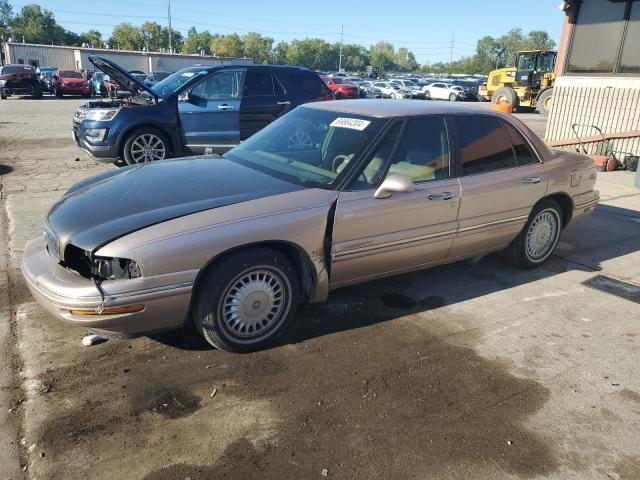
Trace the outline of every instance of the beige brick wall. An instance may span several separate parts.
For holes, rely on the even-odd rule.
[[[581,136],[597,135],[597,131],[589,126],[594,125],[598,127],[605,133],[640,130],[640,77],[579,77],[563,76],[557,78],[554,88],[554,104],[546,128],[545,140],[561,140],[576,137],[571,128],[572,124],[589,125],[585,127],[577,127]],[[622,139],[612,141],[613,148],[620,158],[624,156],[623,151],[640,156],[640,138]],[[588,145],[589,154],[602,153],[602,146],[598,143]]]

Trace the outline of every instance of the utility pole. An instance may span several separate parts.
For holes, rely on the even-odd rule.
[[[454,39],[454,34],[452,32],[450,51],[450,67],[451,67],[453,60]]]
[[[338,72],[341,72],[342,70],[342,58],[343,38],[343,34],[344,32],[343,25],[341,25],[341,35],[339,53],[339,65]]]
[[[173,53],[172,50],[172,37],[171,16],[171,0],[168,0],[168,34],[169,38],[168,39],[169,53]]]

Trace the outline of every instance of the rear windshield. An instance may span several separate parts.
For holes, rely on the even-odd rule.
[[[30,73],[34,72],[34,68],[30,66],[10,65],[9,66],[5,66],[1,68],[0,73],[4,75],[5,74],[26,73]]]
[[[83,79],[84,75],[80,72],[70,71],[61,71],[59,76],[65,78],[72,78]]]
[[[321,98],[331,94],[328,88],[318,75],[314,73],[305,71],[300,71],[298,72],[294,72],[291,76],[292,81],[302,92],[307,98]]]

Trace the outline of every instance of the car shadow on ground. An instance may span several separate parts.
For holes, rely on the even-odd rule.
[[[300,306],[292,326],[286,334],[276,343],[281,346],[292,343],[300,343],[316,337],[353,329],[357,329],[405,316],[418,314],[449,305],[474,299],[541,280],[572,270],[599,272],[603,262],[632,253],[640,249],[636,241],[640,234],[640,212],[607,205],[599,205],[591,215],[572,224],[564,231],[555,254],[541,267],[531,270],[518,269],[508,264],[501,253],[494,253],[480,259],[468,260],[343,288],[333,291],[325,303]],[[197,331],[190,324],[184,329],[152,337],[161,343],[186,350],[206,350],[211,348],[201,338]]]

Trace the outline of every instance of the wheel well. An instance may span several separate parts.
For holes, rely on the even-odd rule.
[[[194,281],[194,286],[189,311],[190,312],[194,301],[200,280],[205,272],[212,268],[222,260],[239,252],[256,248],[270,248],[284,255],[292,264],[300,281],[302,297],[303,301],[310,298],[316,279],[315,271],[308,255],[302,248],[292,243],[284,241],[266,241],[236,247],[224,252],[209,260],[204,267],[200,269]]]
[[[118,148],[118,154],[119,158],[124,159],[124,146],[130,134],[136,130],[142,128],[151,128],[157,130],[163,134],[167,139],[171,152],[176,153],[175,146],[173,143],[171,135],[163,128],[157,125],[153,124],[139,124],[129,128],[120,135],[119,143]]]
[[[564,193],[557,193],[548,196],[540,200],[553,200],[557,202],[560,207],[562,211],[563,219],[563,228],[567,226],[571,220],[573,212],[573,202],[570,196]]]

